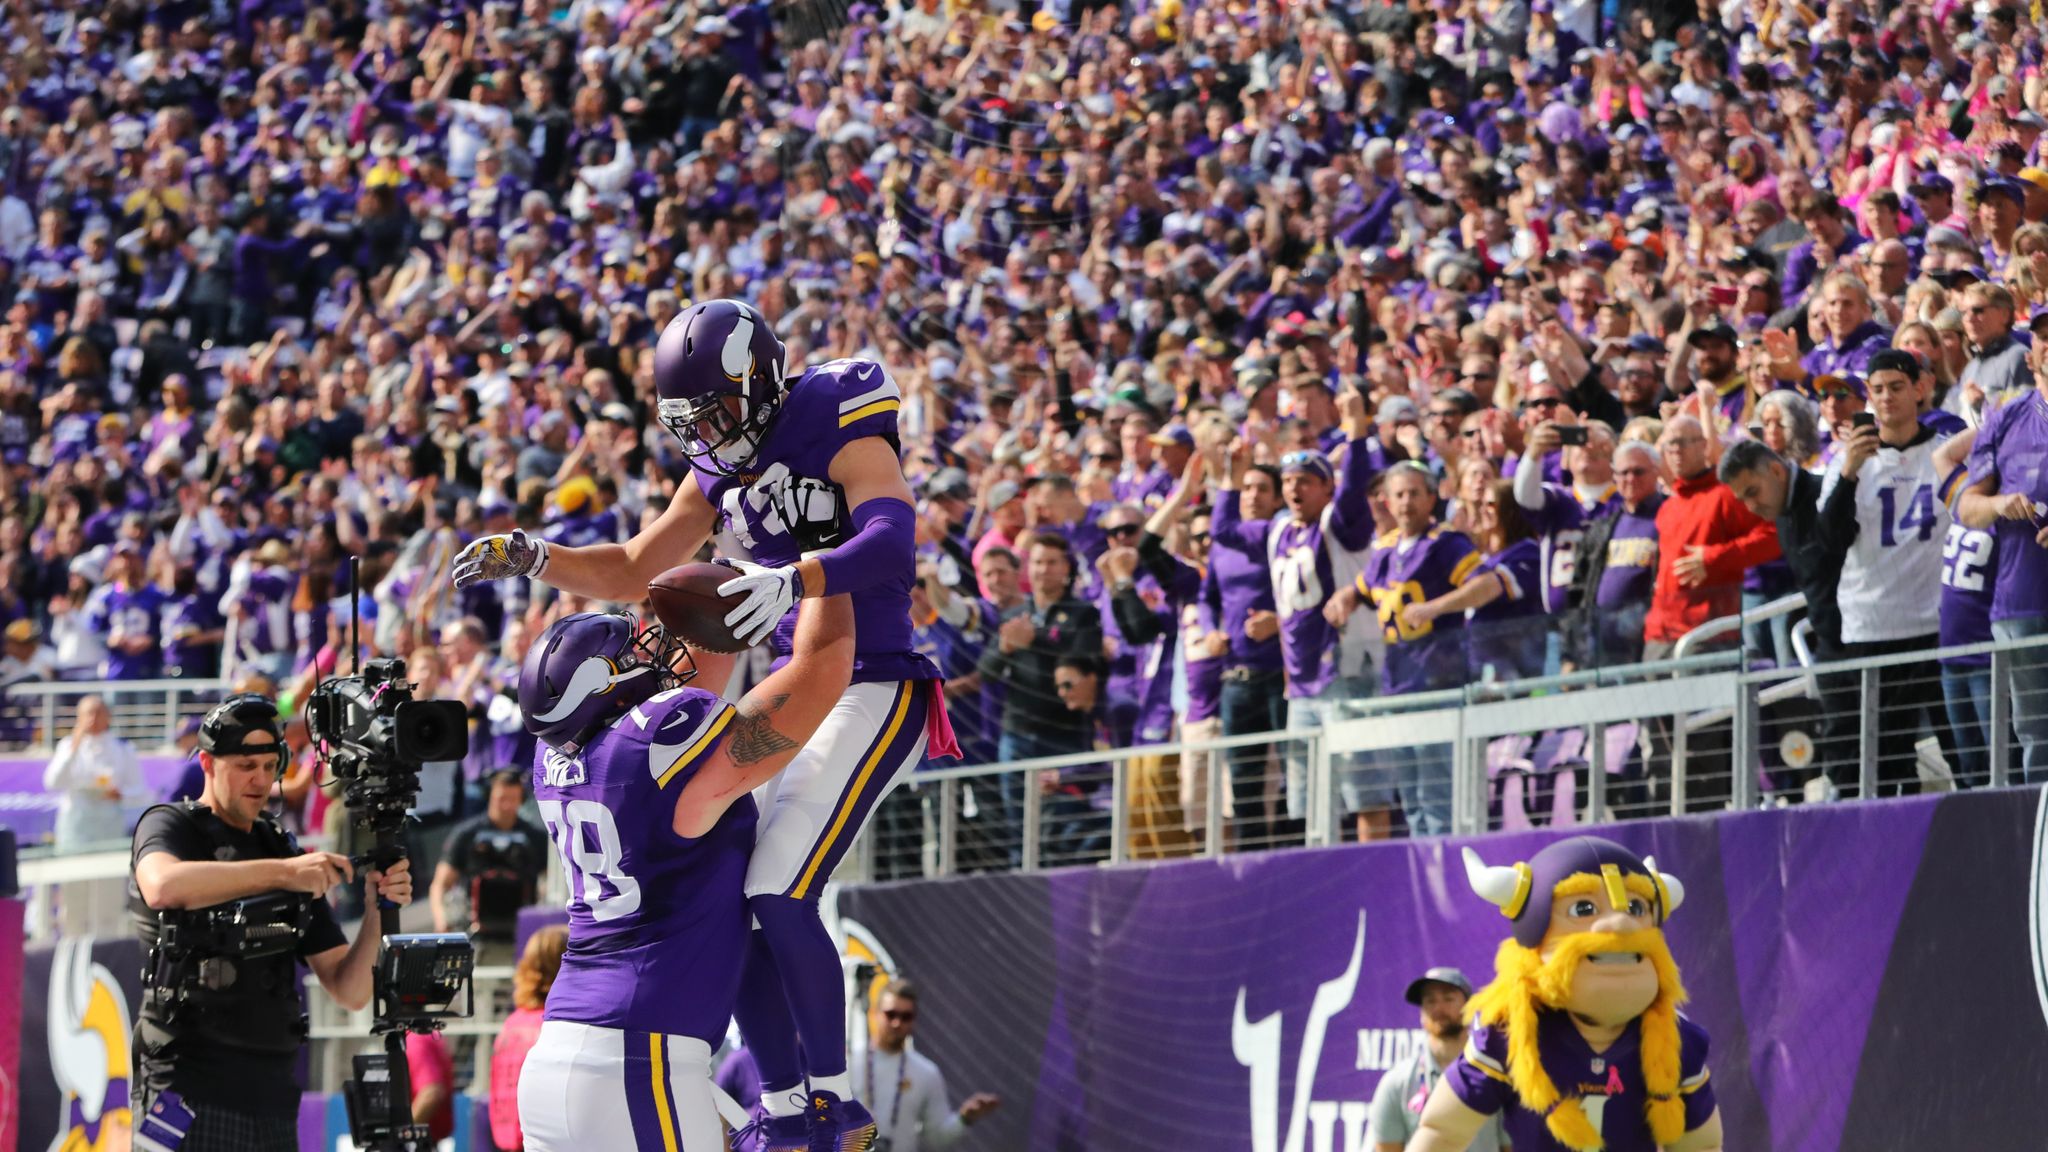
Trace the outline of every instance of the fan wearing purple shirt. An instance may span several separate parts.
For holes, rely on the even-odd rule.
[[[1443,616],[1465,613],[1468,668],[1474,679],[1508,680],[1540,676],[1543,671],[1546,606],[1541,589],[1541,553],[1534,528],[1514,500],[1512,480],[1491,481],[1479,504],[1476,520],[1485,556],[1468,580],[1454,590],[1402,609],[1403,623],[1412,629],[1426,628]]]
[[[1996,543],[1997,559],[1990,616],[1993,635],[2001,641],[2018,643],[2048,636],[2048,314],[2035,316],[2028,362],[2035,375],[2035,388],[1989,411],[1969,456],[1968,488],[1961,497],[1956,515],[1968,529],[1991,531]],[[2013,653],[2009,685],[2015,727],[2023,748],[2024,784],[2048,783],[2048,647],[2032,647]]]
[[[1324,613],[1333,624],[1341,624],[1368,599],[1374,604],[1388,643],[1380,684],[1383,696],[1455,687],[1464,681],[1466,669],[1462,611],[1423,619],[1410,616],[1407,609],[1433,601],[1467,584],[1483,559],[1469,537],[1435,524],[1436,486],[1426,467],[1404,461],[1389,468],[1384,499],[1397,528],[1379,537],[1355,585],[1333,596]],[[1450,831],[1451,761],[1448,747],[1437,745],[1412,748],[1398,769],[1398,790],[1411,835],[1438,835]]]
[[[1358,687],[1340,676],[1340,627],[1333,626],[1323,611],[1338,585],[1333,565],[1333,551],[1357,552],[1371,545],[1374,522],[1367,498],[1374,477],[1385,468],[1384,454],[1366,414],[1365,397],[1349,387],[1340,397],[1341,425],[1350,439],[1341,471],[1319,450],[1291,452],[1281,458],[1283,511],[1264,526],[1286,678],[1287,726],[1290,731],[1320,728],[1343,717],[1342,701],[1358,694]],[[1347,804],[1353,811],[1379,810],[1392,806],[1386,789],[1357,779],[1364,765],[1345,765]],[[1286,778],[1286,809],[1290,821],[1306,817],[1307,757],[1290,746]]]
[[[1279,730],[1285,726],[1285,700],[1280,631],[1264,528],[1279,507],[1280,475],[1271,466],[1249,466],[1249,448],[1240,440],[1221,469],[1212,517],[1211,574],[1220,606],[1219,617],[1230,641],[1222,676],[1221,716],[1223,736],[1232,736]],[[1255,839],[1266,835],[1264,795],[1268,748],[1235,748],[1229,754],[1232,804],[1242,835]]]
[[[108,655],[102,670],[103,678],[111,680],[144,680],[156,677],[162,668],[158,637],[165,598],[159,589],[144,580],[142,559],[134,544],[125,540],[115,544],[109,562],[109,582],[96,590],[86,605],[87,617],[93,630],[104,637]]]

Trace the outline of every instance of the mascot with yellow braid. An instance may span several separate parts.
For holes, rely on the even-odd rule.
[[[1513,923],[1512,935],[1498,949],[1496,978],[1473,999],[1474,1027],[1470,1041],[1429,1098],[1408,1152],[1464,1152],[1489,1116],[1505,1112],[1505,1129],[1517,1152],[1720,1152],[1723,1134],[1707,1067],[1708,1036],[1677,1010],[1687,999],[1661,927],[1685,898],[1681,882],[1616,843],[1583,835],[1549,845],[1524,864],[1489,867],[1468,847],[1463,858],[1470,885]]]

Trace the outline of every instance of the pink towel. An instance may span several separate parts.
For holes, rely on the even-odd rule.
[[[935,681],[932,686],[927,718],[927,755],[932,758],[945,757],[960,759],[962,754],[945,706],[943,684]]]

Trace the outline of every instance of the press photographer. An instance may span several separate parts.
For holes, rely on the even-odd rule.
[[[260,695],[239,693],[214,708],[201,723],[198,747],[205,788],[196,804],[161,805],[146,812],[135,829],[129,906],[149,958],[135,1044],[142,1095],[137,1122],[146,1126],[150,1105],[163,1103],[158,1119],[173,1131],[188,1127],[179,1152],[291,1152],[297,1148],[296,1121],[301,1090],[293,1075],[294,1058],[307,1033],[295,964],[303,960],[333,1000],[354,1011],[371,1001],[380,930],[377,917],[367,917],[352,944],[347,940],[324,897],[330,890],[355,878],[350,858],[327,852],[301,852],[265,811],[274,785],[287,764],[276,702]],[[397,906],[410,903],[413,885],[405,860],[364,874],[368,888]]]

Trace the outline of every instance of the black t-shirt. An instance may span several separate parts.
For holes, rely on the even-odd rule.
[[[516,930],[516,912],[537,900],[538,882],[545,872],[550,846],[545,830],[523,819],[516,819],[511,829],[501,829],[491,823],[486,814],[462,822],[450,835],[444,859],[461,875],[463,888],[470,901],[472,918],[479,924],[479,936],[511,938]]]
[[[242,1113],[296,1113],[301,1089],[293,1075],[295,1060],[279,1059],[275,1052],[244,1048],[199,1034],[191,1007],[167,1023],[147,999],[136,1027],[136,1049],[145,1083],[153,1090],[170,1088],[188,1101],[231,1106]],[[297,845],[284,832],[260,828],[245,832],[224,824],[207,809],[160,806],[144,814],[135,831],[132,863],[160,851],[184,861],[255,860],[298,855]],[[308,929],[296,952],[301,960],[348,943],[326,900],[313,900]],[[131,915],[146,951],[156,942],[156,917],[143,900],[131,874],[129,890]],[[290,1003],[280,997],[263,1002],[261,1010],[298,1015],[297,996]],[[292,978],[296,989],[299,974],[295,965]]]

